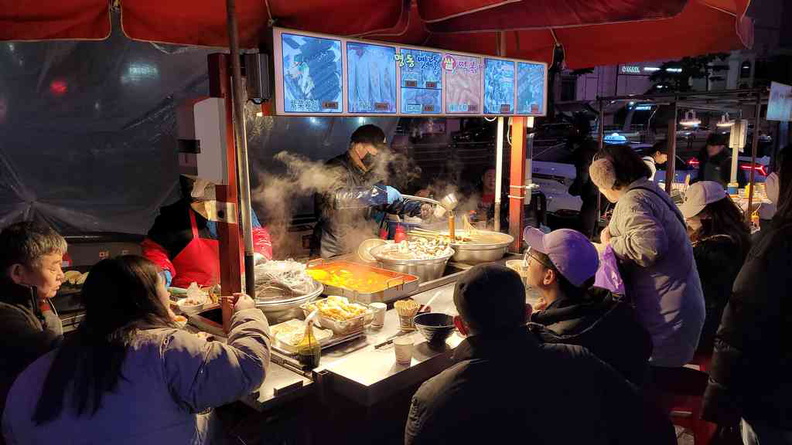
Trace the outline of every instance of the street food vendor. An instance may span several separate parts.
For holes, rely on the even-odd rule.
[[[217,227],[216,206],[210,205],[215,201],[214,184],[206,180],[181,174],[180,179],[182,198],[174,204],[162,208],[141,246],[144,256],[159,266],[168,286],[187,288],[194,281],[200,286],[212,286],[219,283],[220,276],[218,232]],[[260,225],[256,215],[252,212],[254,255],[256,263],[272,259],[272,246],[268,230]]]
[[[314,242],[313,254],[318,254],[325,258],[334,257],[355,250],[360,242],[375,235],[376,220],[384,217],[386,213],[411,216],[429,215],[433,210],[431,206],[417,202],[409,202],[403,199],[400,192],[393,187],[384,184],[388,150],[384,131],[377,126],[369,124],[360,127],[353,132],[348,149],[345,153],[330,160],[326,164],[333,184],[326,190],[316,195],[316,207],[318,214],[318,222],[314,230]]]

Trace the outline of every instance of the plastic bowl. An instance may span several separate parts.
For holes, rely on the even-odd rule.
[[[455,328],[453,317],[447,314],[441,313],[422,313],[415,316],[414,321],[416,327],[422,335],[426,338],[427,342],[434,345],[444,343],[447,338],[452,334]]]

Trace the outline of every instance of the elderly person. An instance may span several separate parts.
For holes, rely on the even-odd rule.
[[[210,409],[232,402],[257,390],[263,382],[269,362],[270,343],[267,320],[249,296],[238,294],[227,343],[207,340],[174,326],[167,308],[169,295],[157,266],[147,259],[137,256],[122,256],[101,261],[94,266],[83,287],[82,296],[86,311],[85,319],[76,332],[64,341],[62,346],[38,359],[19,376],[9,392],[6,409],[3,415],[3,434],[9,444],[90,443],[205,444],[212,439]]]
[[[62,339],[62,327],[60,319],[54,311],[50,300],[57,292],[64,278],[61,268],[62,258],[68,248],[65,240],[50,227],[30,222],[22,222],[6,227],[0,234],[0,414],[3,408],[7,393],[18,374],[39,357],[57,346]]]
[[[702,289],[683,217],[668,195],[648,179],[650,173],[648,167],[631,147],[614,145],[603,148],[597,155],[590,169],[592,180],[608,200],[616,204],[611,221],[601,234],[602,243],[609,244],[620,261],[627,297],[634,301],[638,318],[652,337],[653,351],[650,363],[653,367],[682,367],[693,358],[705,318],[705,308]]]

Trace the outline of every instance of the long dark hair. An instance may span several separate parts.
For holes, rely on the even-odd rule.
[[[709,204],[700,212],[701,220],[701,227],[691,234],[691,241],[697,242],[716,235],[727,235],[733,239],[738,245],[740,255],[744,256],[750,249],[750,230],[740,209],[730,198],[726,197],[715,202]]]
[[[122,376],[121,371],[128,349],[138,328],[142,326],[168,326],[172,324],[167,309],[157,296],[158,269],[151,261],[139,256],[128,255],[104,260],[92,267],[82,290],[82,299],[86,312],[85,318],[74,335],[66,339],[56,355],[45,381],[33,418],[35,424],[42,424],[57,418],[62,412],[66,395],[70,396],[72,408],[78,416],[95,414],[101,405],[103,394],[114,390]]]
[[[792,143],[783,149],[779,167],[779,196],[777,206],[777,212],[774,219],[788,221],[792,220]]]

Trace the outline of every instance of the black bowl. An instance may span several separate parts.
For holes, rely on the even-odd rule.
[[[426,339],[429,343],[434,345],[444,343],[447,338],[452,334],[455,328],[453,317],[447,314],[441,313],[422,313],[415,316],[414,321],[416,327]]]

